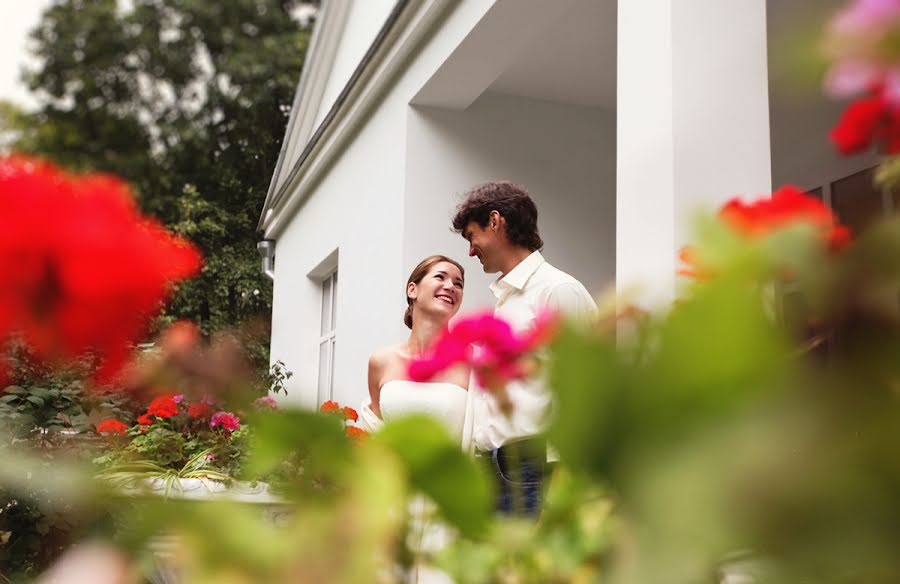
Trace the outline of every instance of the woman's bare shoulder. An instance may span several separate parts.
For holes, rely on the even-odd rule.
[[[383,347],[378,349],[371,354],[369,358],[369,368],[383,369],[402,360],[402,344],[396,344]]]

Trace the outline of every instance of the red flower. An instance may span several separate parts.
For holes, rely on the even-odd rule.
[[[359,417],[357,412],[353,409],[349,407],[344,407],[340,410],[344,420],[349,420],[354,422],[358,421]]]
[[[220,427],[228,431],[232,431],[237,430],[240,426],[240,419],[232,413],[221,411],[216,413],[211,417],[210,424],[211,428]]]
[[[188,405],[188,411],[189,415],[194,419],[199,419],[207,417],[213,412],[213,408],[210,405],[203,402],[199,402]]]
[[[873,146],[880,147],[886,154],[895,154],[900,152],[900,106],[892,104],[887,98],[882,87],[876,87],[870,96],[856,100],[847,106],[837,124],[830,132],[829,137],[842,155],[849,155],[862,152]]]
[[[447,331],[437,340],[430,356],[411,361],[407,371],[412,381],[429,381],[441,372],[459,363],[466,363],[472,367],[480,386],[491,389],[498,389],[509,380],[525,377],[530,373],[530,368],[525,362],[524,357],[552,340],[558,329],[558,317],[554,312],[547,310],[539,315],[531,329],[521,334],[515,333],[507,322],[489,313],[478,314],[459,320],[453,328]],[[477,346],[479,350],[474,352],[473,346]]]
[[[141,425],[152,425],[154,421],[153,418],[151,418],[149,414],[143,414],[137,418],[138,423]]]
[[[771,198],[765,197],[748,204],[737,198],[728,201],[719,212],[721,219],[740,233],[750,238],[766,235],[776,230],[798,223],[807,223],[820,230],[825,240],[829,242],[833,249],[839,249],[850,242],[850,231],[845,227],[839,226],[833,212],[821,201],[796,187],[787,185],[773,193]]]
[[[362,441],[368,438],[368,432],[357,427],[353,426],[348,426],[346,429],[346,435],[351,441],[358,442]]]
[[[0,158],[0,346],[12,332],[20,332],[37,359],[74,358],[90,349],[103,360],[97,377],[107,379],[118,372],[128,357],[131,345],[142,337],[150,320],[158,311],[173,283],[197,274],[201,265],[200,253],[189,241],[172,236],[156,221],[140,215],[129,188],[116,178],[98,174],[78,176],[66,173],[54,165],[34,159],[16,156]]]
[[[709,280],[713,273],[700,265],[697,258],[695,249],[689,246],[685,246],[679,250],[678,260],[684,265],[676,271],[678,275],[699,280]]]
[[[330,400],[324,402],[320,407],[320,412],[325,413],[336,413],[340,411],[341,406],[337,402]]]
[[[150,404],[147,412],[149,415],[153,415],[159,418],[170,418],[178,413],[178,406],[172,395],[157,397]]]
[[[97,433],[107,433],[111,434],[124,435],[127,429],[126,425],[120,421],[113,419],[107,419],[97,425]]]

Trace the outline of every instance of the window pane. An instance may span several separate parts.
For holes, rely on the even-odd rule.
[[[332,281],[330,277],[323,281],[322,292],[321,323],[320,334],[324,335],[331,330],[330,316],[332,311]]]
[[[335,363],[335,356],[336,354],[335,349],[336,345],[336,341],[335,337],[332,337],[330,342],[329,361],[328,394],[329,400],[333,394],[334,381]]]
[[[329,355],[330,342],[327,340],[320,343],[319,350],[318,380],[317,397],[320,405],[329,399],[330,392],[329,383],[331,375],[331,371]]]
[[[874,174],[874,169],[869,169],[849,176],[833,183],[831,193],[832,205],[841,222],[849,227],[856,235],[872,223],[884,215],[884,202],[882,194],[873,184]]]
[[[336,270],[332,277],[332,290],[331,313],[330,330],[336,330],[336,318],[337,296],[337,292],[338,274]]]

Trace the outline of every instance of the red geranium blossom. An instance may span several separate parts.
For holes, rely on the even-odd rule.
[[[849,155],[862,152],[873,146],[879,147],[884,153],[893,154],[900,152],[900,105],[891,102],[886,96],[882,87],[874,88],[869,96],[858,99],[849,104],[842,114],[837,125],[831,130],[829,137],[842,155]]]
[[[193,403],[188,406],[188,412],[190,416],[194,419],[199,419],[204,418],[208,416],[213,412],[213,408],[208,404],[204,402],[196,402],[198,403]]]
[[[712,276],[711,272],[700,265],[696,256],[696,251],[693,247],[685,246],[679,250],[678,260],[684,265],[676,271],[678,275],[699,280],[707,280]]]
[[[107,433],[111,434],[124,435],[127,429],[126,425],[120,421],[113,419],[107,419],[97,425],[97,433]]]
[[[357,412],[352,408],[348,407],[344,407],[341,409],[341,413],[344,419],[345,420],[349,420],[354,422],[357,421],[359,417]]]
[[[131,345],[145,333],[148,320],[156,314],[174,282],[197,274],[202,263],[199,251],[187,241],[169,234],[158,222],[140,214],[129,187],[114,177],[97,174],[75,176],[38,159],[17,156],[0,158],[0,345],[14,332],[20,333],[37,359],[72,358],[91,350],[103,360],[97,377],[107,379],[118,372],[128,356]]]
[[[216,413],[211,417],[210,424],[211,428],[220,427],[228,431],[232,431],[237,430],[240,426],[240,419],[232,413],[221,411]]]
[[[838,224],[835,215],[822,201],[791,185],[786,185],[768,197],[763,197],[751,203],[745,203],[738,198],[731,199],[722,208],[719,213],[720,218],[741,234],[751,238],[767,235],[775,230],[799,223],[806,223],[820,230],[830,247],[835,251],[847,245],[851,241],[849,229]]]
[[[147,412],[149,415],[153,415],[159,418],[170,418],[178,413],[178,406],[172,395],[157,397],[150,404]]]
[[[734,198],[725,203],[719,211],[719,218],[742,236],[753,239],[767,235],[779,229],[800,223],[808,224],[818,230],[830,251],[838,252],[852,242],[852,235],[848,227],[839,225],[836,217],[830,208],[820,200],[794,186],[786,185],[768,197],[762,197],[750,203],[745,203],[739,198]],[[713,272],[699,261],[694,248],[686,245],[679,252],[679,260],[683,265],[676,273],[693,279],[706,280],[713,276]]]
[[[359,442],[368,438],[368,432],[357,427],[353,426],[348,426],[346,429],[346,434],[348,438],[352,441]]]
[[[481,386],[490,389],[500,389],[507,381],[524,377],[531,372],[524,359],[530,353],[552,340],[558,329],[558,317],[553,311],[545,310],[538,316],[533,327],[524,333],[517,334],[508,323],[489,312],[474,315],[459,320],[453,328],[446,331],[437,341],[428,357],[412,360],[409,365],[408,373],[412,381],[429,381],[443,371],[459,363],[466,363],[471,366]]]
[[[320,406],[320,412],[325,413],[336,413],[340,411],[341,407],[336,401],[329,400],[325,402]]]
[[[154,421],[153,418],[151,418],[149,414],[143,414],[137,418],[138,423],[141,425],[152,425]]]

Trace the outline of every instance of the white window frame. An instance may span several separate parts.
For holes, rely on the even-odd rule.
[[[320,406],[326,401],[333,399],[334,387],[334,371],[336,338],[338,269],[336,268],[320,280],[321,291],[320,316],[320,333],[317,345],[318,355],[317,386],[317,401]]]

